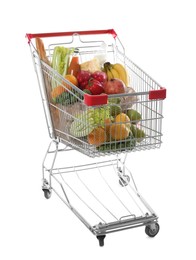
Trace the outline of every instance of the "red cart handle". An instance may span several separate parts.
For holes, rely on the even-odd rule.
[[[150,90],[149,93],[149,98],[150,100],[157,99],[165,99],[166,97],[166,88],[162,87],[159,88],[161,89],[155,90]]]
[[[68,36],[72,36],[74,34],[84,35],[88,35],[105,34],[110,34],[114,37],[112,38],[116,38],[117,36],[116,31],[115,33],[114,29],[107,29],[105,30],[95,30],[79,31],[62,32],[48,33],[39,33],[33,34],[27,33],[26,36],[28,39],[28,43],[30,42],[32,38],[41,37],[39,38],[47,37],[51,37]]]

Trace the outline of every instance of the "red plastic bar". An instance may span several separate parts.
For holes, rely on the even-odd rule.
[[[114,37],[112,38],[116,38],[117,36],[116,31],[115,33],[114,29],[107,29],[105,30],[96,30],[78,31],[63,32],[45,33],[39,33],[33,34],[27,33],[26,36],[28,39],[28,44],[31,40],[32,39],[37,37],[41,38],[46,37],[51,37],[68,36],[72,36],[74,34],[84,35],[88,35],[105,34],[110,34]]]
[[[84,96],[84,103],[88,106],[104,105],[108,103],[108,96],[107,94],[95,95],[90,95],[85,93]]]
[[[149,98],[150,100],[155,99],[165,99],[166,97],[166,88],[161,87],[159,90],[150,90],[149,93]]]

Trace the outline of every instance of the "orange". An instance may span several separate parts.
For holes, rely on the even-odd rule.
[[[66,81],[67,80],[76,86],[78,86],[78,82],[77,78],[73,75],[72,74],[69,74],[65,75],[65,77]],[[64,82],[63,83],[63,87],[64,85],[66,89],[71,90],[72,90],[72,88],[68,83]]]

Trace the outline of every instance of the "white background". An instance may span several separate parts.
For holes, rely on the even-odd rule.
[[[7,1],[1,9],[0,21],[1,25],[1,38],[0,42],[1,52],[1,90],[0,99],[1,123],[0,134],[1,138],[0,221],[0,259],[8,260],[15,259],[25,260],[46,259],[159,259],[195,259],[195,218],[196,214],[195,203],[196,192],[195,187],[195,139],[195,128],[196,48],[195,27],[196,21],[194,1],[169,1],[145,0],[125,1],[92,1],[88,0],[78,1],[22,1]],[[164,102],[163,143],[161,149],[147,152],[139,152],[129,156],[129,168],[133,163],[137,170],[134,174],[136,182],[140,191],[159,216],[160,232],[154,239],[148,238],[144,232],[144,227],[107,235],[105,242],[105,247],[100,248],[96,239],[78,219],[66,207],[55,195],[49,200],[45,200],[41,190],[41,163],[49,141],[47,130],[36,78],[34,71],[25,33],[50,32],[114,28],[126,48],[127,54],[131,59],[167,89],[167,98]],[[70,156],[66,155],[65,161],[69,161]]]

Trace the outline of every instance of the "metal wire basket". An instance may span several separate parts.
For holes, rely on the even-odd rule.
[[[129,76],[129,83],[126,93],[113,95],[99,95],[94,96],[87,94],[64,78],[50,66],[40,59],[36,49],[31,40],[30,45],[42,96],[50,137],[64,143],[81,152],[91,157],[102,156],[108,154],[119,154],[117,153],[145,150],[160,147],[161,143],[162,129],[162,112],[163,100],[166,94],[166,90],[162,87],[127,57],[123,46],[113,31],[105,32],[99,31],[97,34],[88,35],[79,33],[61,35],[61,42],[56,34],[52,35],[45,34],[37,35],[28,35],[29,39],[33,39],[38,36],[46,37],[48,41],[48,36],[57,36],[55,37],[49,37],[49,42],[47,50],[48,59],[51,59],[55,46],[71,46],[75,48],[80,55],[82,62],[97,54],[102,55],[105,51],[108,60],[112,63],[117,62],[124,65]],[[129,122],[120,119],[118,122],[107,121],[108,117],[108,113],[115,110],[116,105],[120,106],[121,112],[126,114],[131,110],[137,111],[139,115],[138,118],[130,118]],[[55,104],[51,98],[51,87],[54,82],[65,88],[66,93],[66,97],[63,104]],[[105,128],[107,137],[102,141],[101,145],[96,145],[96,140],[94,140],[95,146],[88,142],[86,133],[90,133],[92,130],[100,127]],[[123,136],[124,128],[131,126],[129,135]],[[112,128],[118,132],[118,138],[114,138],[111,134]],[[101,131],[97,131],[95,139],[103,139]],[[81,129],[80,133],[75,129]],[[88,39],[91,35],[93,38]],[[114,99],[118,101],[113,102]]]

